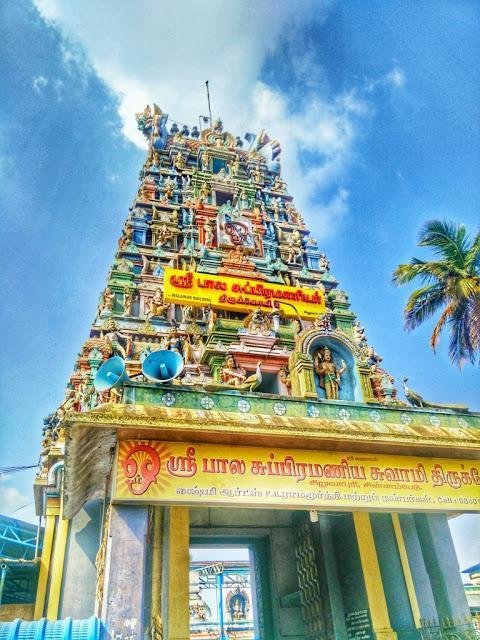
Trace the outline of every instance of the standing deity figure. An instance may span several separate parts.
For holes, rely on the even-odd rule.
[[[123,296],[123,302],[124,310],[123,315],[127,316],[132,314],[132,308],[135,295],[135,291],[132,287],[128,287],[124,289]]]
[[[193,339],[193,343],[188,335],[183,339],[182,344],[183,358],[185,364],[193,364],[198,365],[204,352],[205,348],[201,334],[195,334]]]
[[[170,303],[165,303],[162,289],[158,286],[153,296],[147,303],[147,307],[146,318],[149,319],[156,316],[161,317],[165,315],[170,306]]]
[[[238,209],[241,210],[249,209],[249,200],[246,192],[243,188],[239,195],[238,202]]]
[[[271,204],[273,215],[275,221],[279,221],[280,215],[280,199],[274,199]]]
[[[287,262],[290,263],[297,264],[301,262],[302,254],[302,247],[295,243],[292,237],[288,242]]]
[[[119,241],[119,249],[125,249],[130,245],[133,240],[133,229],[129,224],[124,230],[122,236]]]
[[[202,171],[207,171],[209,170],[209,166],[210,158],[207,152],[204,152],[201,158],[201,165]]]
[[[174,167],[178,170],[182,171],[186,167],[186,163],[185,159],[180,151],[178,151],[174,159]]]
[[[107,286],[103,294],[102,300],[99,311],[100,311],[100,315],[110,315],[113,310],[115,302],[115,293]]]
[[[260,169],[257,167],[252,171],[252,175],[253,179],[256,183],[262,183],[263,181],[263,175]]]
[[[324,253],[321,253],[319,258],[320,268],[326,271],[330,271],[330,263],[328,259]]]
[[[234,358],[230,354],[226,358],[224,366],[220,369],[220,378],[223,383],[229,386],[238,386],[244,383],[246,379],[246,370],[241,367],[236,365]]]
[[[341,377],[345,371],[347,366],[344,360],[341,361],[341,365],[339,368],[334,362],[329,348],[326,346],[316,353],[314,357],[314,365],[315,371],[319,377],[320,385],[325,391],[326,400],[337,400],[339,395],[340,381]]]
[[[279,376],[280,381],[283,383],[287,391],[287,395],[291,395],[291,391],[292,383],[289,369],[287,365],[285,365],[280,369]]]
[[[238,173],[240,169],[240,161],[238,155],[237,155],[234,160],[229,163],[229,167],[230,173],[232,176],[236,176]]]
[[[200,200],[205,203],[209,201],[208,200],[210,193],[210,188],[207,182],[205,181],[204,181],[200,189],[199,196],[200,194]]]
[[[132,343],[132,339],[131,335],[124,334],[118,329],[118,325],[112,317],[105,322],[104,329],[107,332],[102,336],[110,346],[114,355],[118,355],[125,359],[130,354]],[[122,345],[125,344],[125,347]]]
[[[153,155],[149,169],[151,172],[155,172],[158,173],[159,171],[161,162],[160,159],[158,152],[154,151]]]
[[[89,372],[87,371],[82,374],[82,378],[75,397],[77,404],[77,410],[81,412],[87,411],[90,409],[90,405],[92,398],[94,394],[94,389],[91,383],[90,376]]]
[[[214,231],[213,224],[211,220],[207,220],[204,224],[204,243],[205,247],[210,248],[213,246],[214,235]]]
[[[263,246],[262,237],[260,231],[258,227],[254,227],[253,232],[253,238],[255,253],[258,255],[262,255],[263,251]]]
[[[181,354],[181,339],[176,328],[174,326],[170,332],[168,336],[168,350]]]
[[[183,325],[187,325],[193,321],[194,317],[194,310],[193,306],[189,305],[184,305],[181,310],[182,316],[182,323]]]
[[[208,310],[207,315],[207,327],[208,333],[211,333],[215,327],[216,322],[217,318],[217,314],[211,306]]]
[[[169,178],[165,181],[164,186],[164,197],[169,200],[173,198],[174,192],[175,187],[177,186],[175,181],[170,178]]]

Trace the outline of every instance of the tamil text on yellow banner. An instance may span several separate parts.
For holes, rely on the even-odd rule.
[[[209,306],[234,311],[247,312],[259,307],[265,310],[281,310],[286,316],[299,316],[303,318],[314,318],[325,311],[325,302],[323,290],[288,286],[227,276],[219,276],[170,268],[166,268],[164,276],[164,297],[167,302],[196,306]]]
[[[194,444],[148,441],[121,441],[119,445],[117,466],[115,498],[120,501],[143,501],[166,504],[185,503],[192,505],[245,505],[262,507],[295,508],[361,509],[397,511],[401,510],[480,511],[480,462],[476,461],[385,455],[201,444]]]

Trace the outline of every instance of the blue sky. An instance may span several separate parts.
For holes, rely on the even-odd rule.
[[[391,287],[391,273],[398,263],[423,254],[415,245],[420,226],[431,217],[448,217],[476,231],[480,206],[480,5],[472,0],[297,2],[183,2],[180,7],[147,0],[130,3],[54,0],[11,0],[0,4],[0,79],[3,89],[0,104],[0,204],[4,222],[0,242],[3,283],[0,406],[1,430],[0,465],[35,464],[43,417],[59,404],[76,355],[87,335],[123,222],[136,189],[144,154],[141,137],[135,130],[134,113],[154,100],[174,118],[193,126],[206,108],[204,81],[210,79],[213,111],[235,135],[264,127],[283,144],[283,172],[299,208],[330,261],[372,343],[397,381],[408,374],[411,386],[431,400],[465,403],[480,411],[480,371],[471,365],[458,372],[448,361],[445,335],[437,355],[427,347],[432,323],[410,334],[403,331],[402,308],[409,290]],[[31,501],[31,475],[26,473],[0,481],[0,511],[9,513]],[[461,534],[473,540],[479,521],[471,518]],[[480,549],[471,546],[462,566],[479,561]],[[30,518],[31,506],[16,512],[16,517]]]

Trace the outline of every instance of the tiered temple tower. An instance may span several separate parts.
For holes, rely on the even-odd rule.
[[[298,212],[280,172],[280,145],[264,132],[243,141],[225,131],[218,120],[207,129],[167,127],[167,116],[155,105],[137,116],[138,126],[148,140],[148,154],[140,175],[140,187],[129,212],[88,339],[83,345],[61,407],[45,421],[40,471],[35,484],[36,506],[46,523],[34,618],[85,620],[93,615],[103,623],[92,627],[116,638],[188,640],[198,607],[189,604],[189,548],[241,545],[250,549],[253,635],[261,640],[420,639],[422,630],[452,625],[462,634],[469,629],[468,610],[447,522],[447,513],[479,510],[479,473],[480,417],[455,407],[411,408],[398,399],[394,384],[331,271],[330,263],[304,224],[309,212]],[[210,637],[235,638],[228,625]]]

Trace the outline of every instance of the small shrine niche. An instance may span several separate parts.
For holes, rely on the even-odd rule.
[[[249,599],[247,593],[238,586],[237,586],[234,591],[227,594],[226,603],[231,622],[239,622],[247,619],[250,606]]]
[[[314,343],[310,350],[313,359],[314,369],[314,382],[318,398],[322,400],[342,400],[353,401],[358,399],[359,389],[353,354],[347,347],[340,342],[330,338],[323,337]]]

